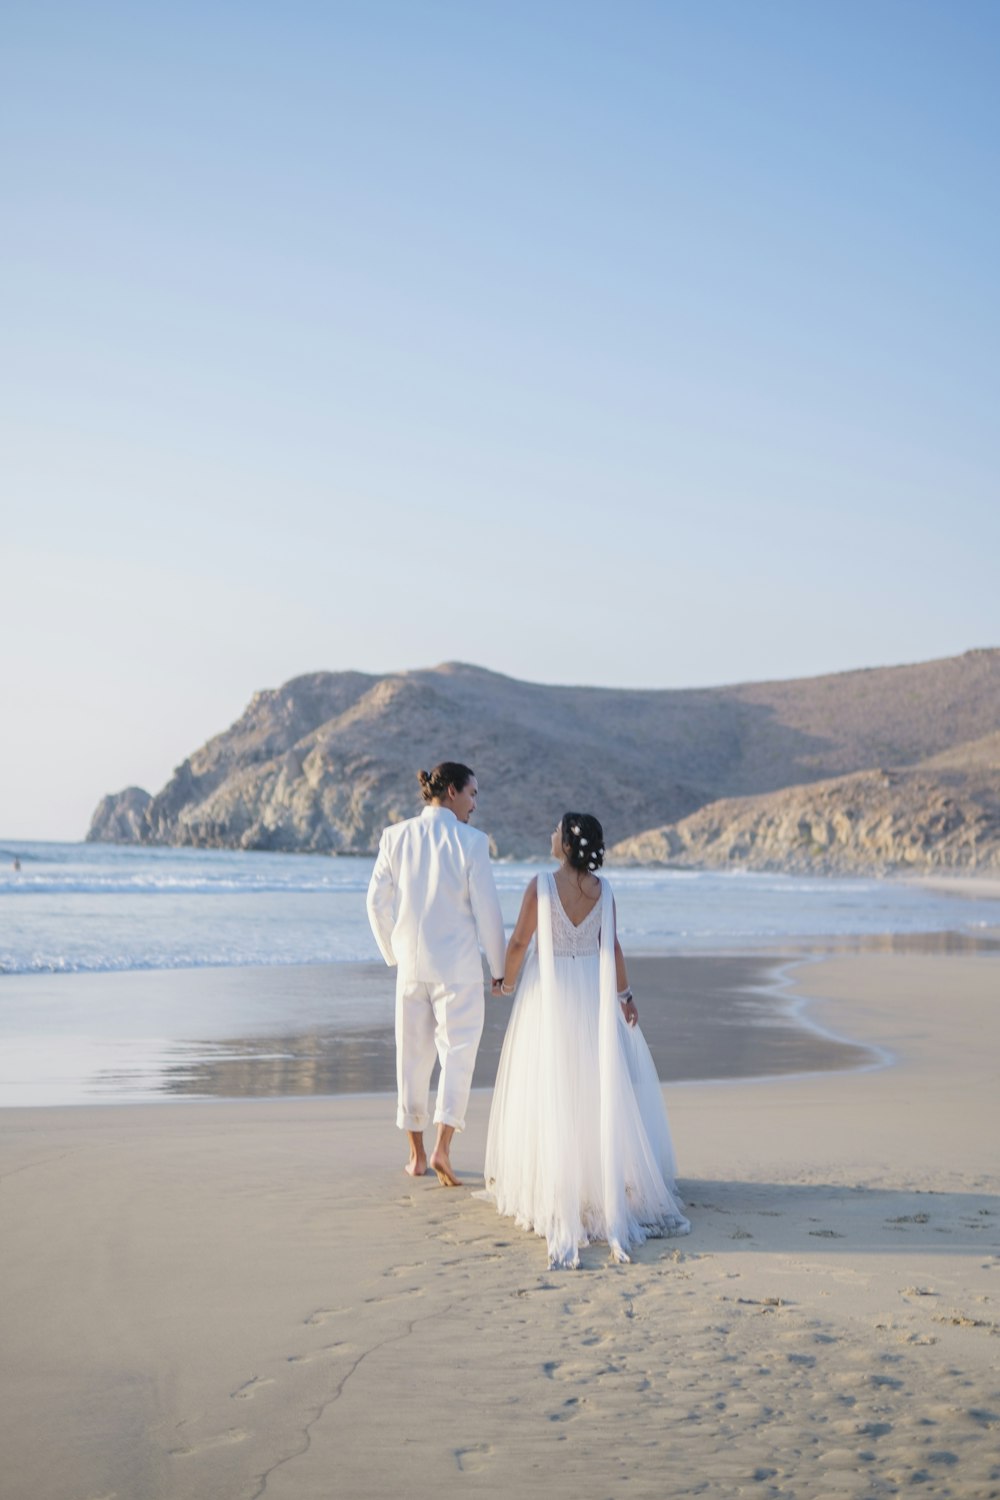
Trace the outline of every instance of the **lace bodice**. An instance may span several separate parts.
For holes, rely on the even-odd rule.
[[[586,955],[596,955],[599,951],[601,900],[597,901],[591,911],[578,926],[574,926],[563,909],[554,880],[551,886],[551,907],[553,950],[555,958],[574,958]]]

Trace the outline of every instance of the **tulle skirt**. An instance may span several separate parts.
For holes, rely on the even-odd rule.
[[[537,956],[533,950],[526,961],[500,1059],[489,1124],[485,1165],[486,1195],[501,1213],[546,1239],[550,1266],[578,1266],[578,1248],[592,1241],[607,1241],[618,1259],[627,1260],[627,1250],[652,1235],[685,1234],[691,1229],[676,1193],[674,1152],[659,1080],[647,1045],[638,1027],[629,1027],[620,1013],[615,1045],[601,1052],[599,955],[556,958],[553,994],[543,996]],[[612,1131],[602,1127],[602,1108],[616,1110]]]

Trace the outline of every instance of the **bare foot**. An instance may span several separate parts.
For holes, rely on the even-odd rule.
[[[430,1165],[434,1170],[441,1185],[447,1187],[456,1187],[461,1185],[460,1179],[456,1176],[452,1168],[448,1154],[439,1147],[435,1149],[430,1158]]]
[[[421,1176],[426,1174],[428,1165],[426,1156],[422,1153],[412,1155],[406,1164],[404,1170],[410,1175],[414,1177]]]

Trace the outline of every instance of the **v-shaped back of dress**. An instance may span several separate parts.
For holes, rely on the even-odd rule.
[[[577,957],[599,953],[602,901],[599,897],[593,908],[578,925],[574,925],[564,910],[553,875],[540,876],[549,882],[553,952],[555,957]]]

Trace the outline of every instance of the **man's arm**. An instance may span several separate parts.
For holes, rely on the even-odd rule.
[[[503,920],[489,859],[487,840],[476,840],[470,865],[469,882],[470,898],[480,944],[485,953],[491,974],[496,981],[503,973],[505,954],[505,934]]]
[[[367,892],[367,911],[371,927],[379,948],[387,964],[395,967],[396,959],[391,948],[391,937],[394,925],[395,883],[387,850],[387,837],[383,832],[375,865]]]

